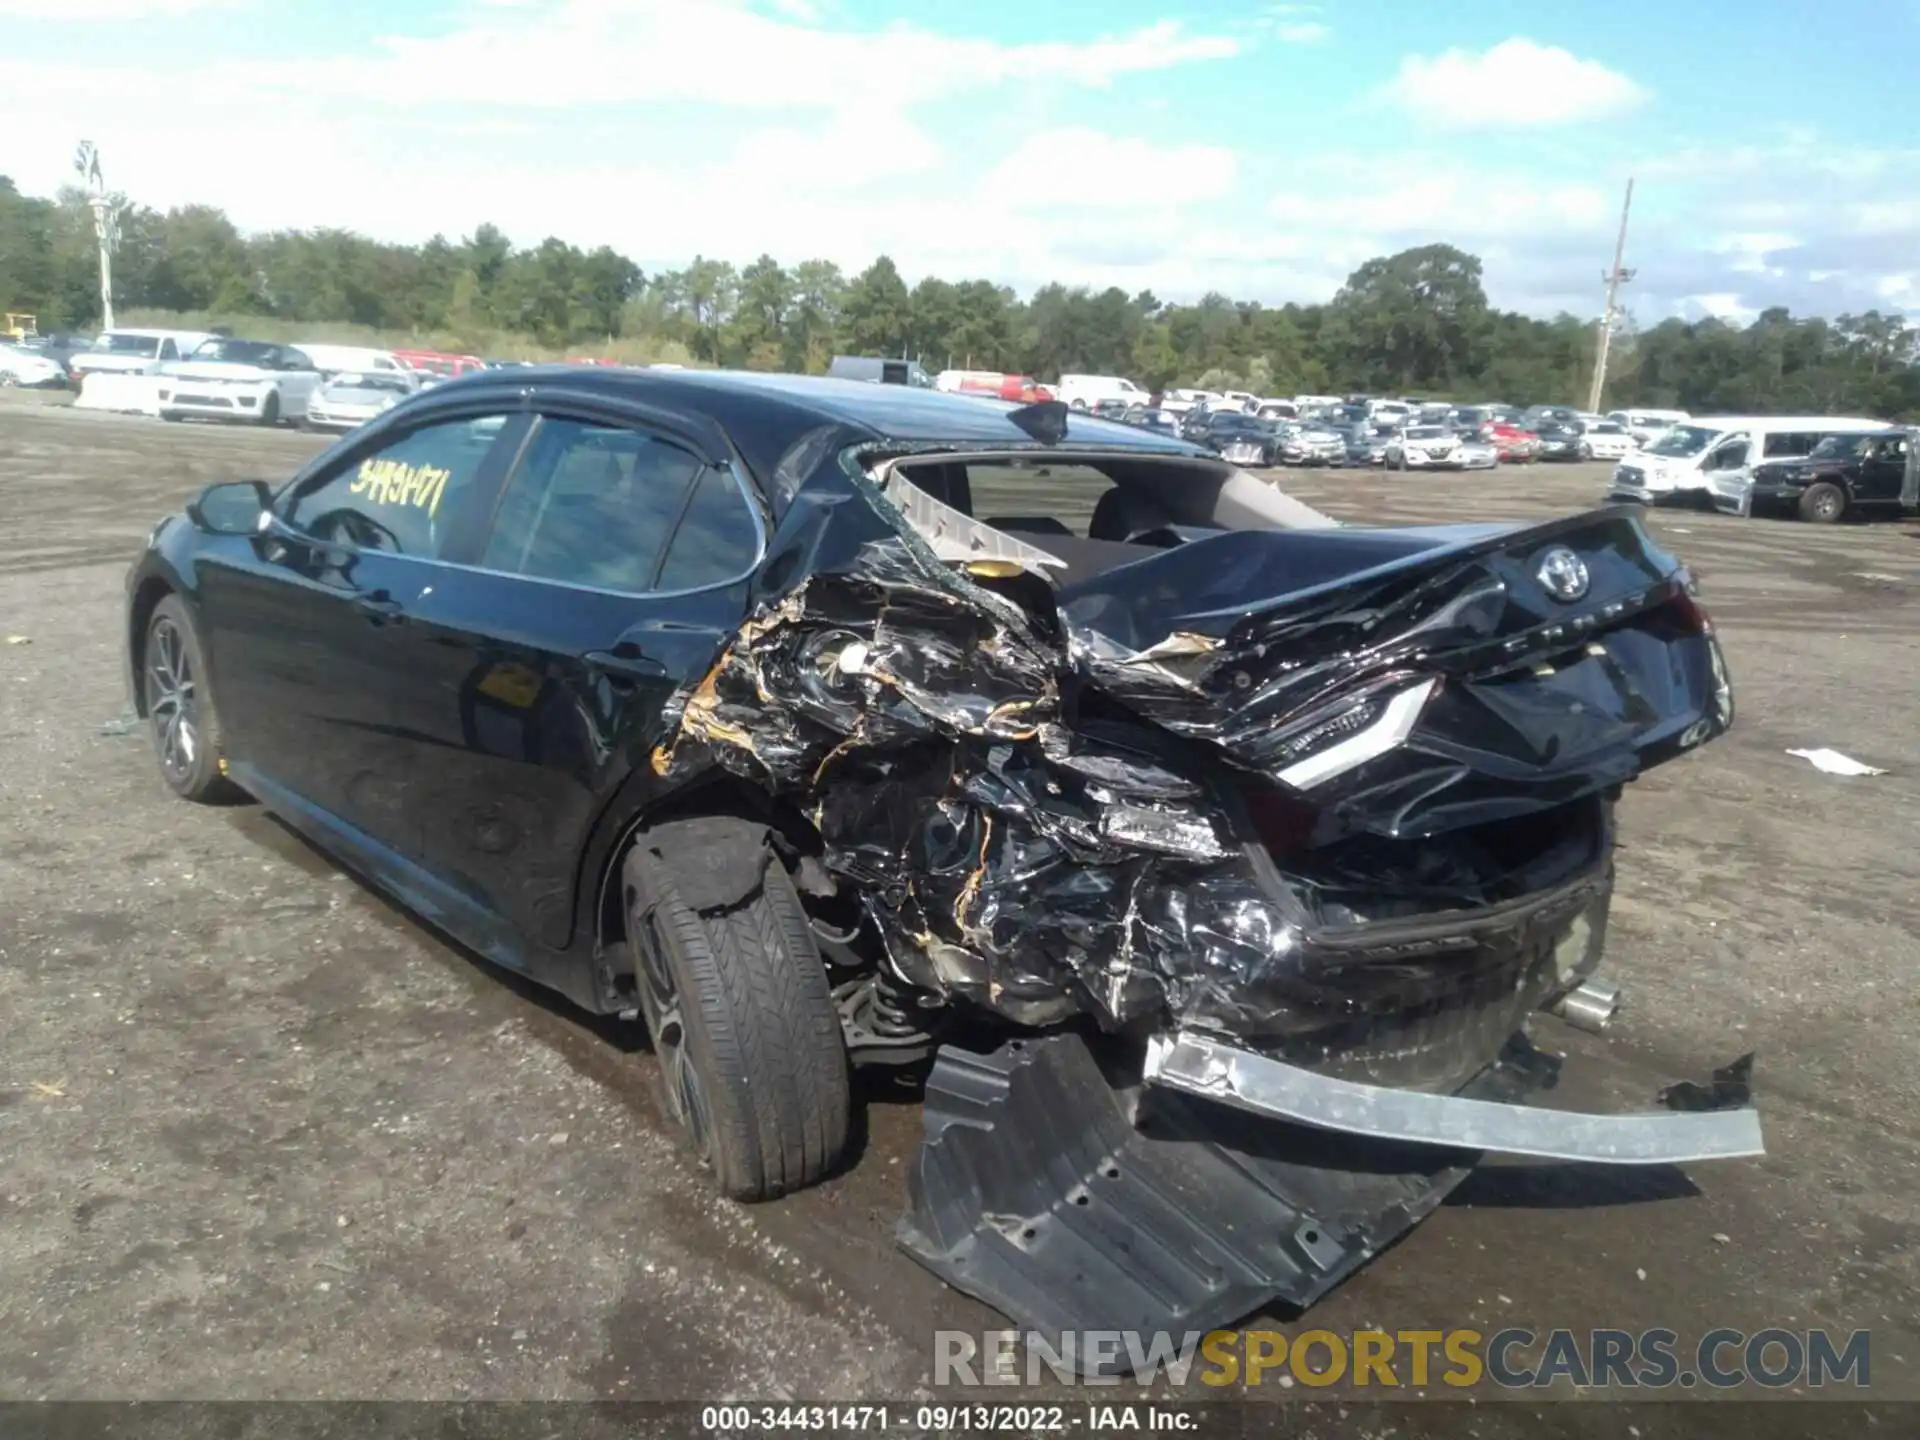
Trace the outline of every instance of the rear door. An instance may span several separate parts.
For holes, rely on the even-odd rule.
[[[326,461],[279,499],[269,531],[227,545],[200,567],[201,613],[226,748],[240,780],[277,808],[350,825],[353,844],[368,842],[411,858],[423,849],[422,795],[432,767],[411,768],[422,710],[422,685],[412,645],[411,613],[455,559],[478,546],[505,463],[529,421],[495,400],[474,410],[439,411],[403,428],[388,429]]]
[[[651,752],[669,736],[662,709],[670,696],[700,679],[745,616],[748,584],[763,550],[764,517],[751,483],[698,433],[585,403],[535,402],[540,412],[503,490],[474,564],[446,567],[410,612],[410,663],[422,692],[415,769],[431,751],[424,863],[434,875],[541,945],[559,949],[571,939],[579,857],[600,813],[636,771],[649,780]]]

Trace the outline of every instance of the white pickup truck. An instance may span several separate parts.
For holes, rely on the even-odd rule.
[[[212,337],[205,332],[134,328],[108,330],[98,335],[89,348],[70,354],[67,364],[71,378],[79,385],[89,373],[134,374],[154,374],[166,365],[183,359]]]
[[[171,421],[193,418],[236,420],[268,426],[304,420],[310,400],[322,381],[321,373],[305,353],[289,345],[216,336],[204,342],[181,362],[161,367],[156,398],[160,418]]]

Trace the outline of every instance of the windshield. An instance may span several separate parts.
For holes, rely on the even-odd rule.
[[[158,337],[108,332],[98,337],[94,343],[93,350],[106,353],[151,357],[158,355],[160,343]]]
[[[269,343],[229,338],[216,338],[202,343],[189,357],[194,362],[211,362],[258,366],[269,364],[273,360],[277,347]]]
[[[1875,438],[1867,435],[1829,435],[1821,440],[1810,453],[1808,458],[1814,460],[1834,460],[1858,458],[1867,454]]]
[[[1701,453],[1721,432],[1704,427],[1691,425],[1675,425],[1658,438],[1645,452],[1651,455],[1672,458],[1687,458]]]
[[[1626,433],[1623,427],[1618,424],[1610,422],[1604,422],[1588,426],[1588,433],[1607,435],[1622,435]]]
[[[1411,428],[1406,432],[1407,438],[1419,440],[1428,440],[1446,438],[1451,434],[1444,427],[1430,426],[1419,426]]]

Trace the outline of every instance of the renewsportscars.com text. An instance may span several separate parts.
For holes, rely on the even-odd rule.
[[[1714,1328],[1689,1341],[1669,1329],[1535,1330],[1513,1327],[1489,1333],[1470,1329],[1284,1333],[1272,1330],[1194,1332],[1082,1331],[1049,1336],[1013,1330],[935,1333],[934,1384],[968,1387],[1052,1383],[1090,1385],[1151,1384],[1162,1378],[1176,1387],[1351,1386],[1381,1389],[1469,1388],[1538,1389],[1559,1384],[1618,1390],[1870,1387],[1871,1337],[1867,1331]]]

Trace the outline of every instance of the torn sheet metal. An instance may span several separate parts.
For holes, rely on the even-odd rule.
[[[1630,1165],[1667,1164],[1765,1155],[1758,1115],[1750,1104],[1631,1114],[1587,1114],[1363,1084],[1314,1073],[1200,1034],[1184,1031],[1148,1039],[1144,1075],[1148,1082],[1273,1118],[1364,1137],[1557,1160]]]

